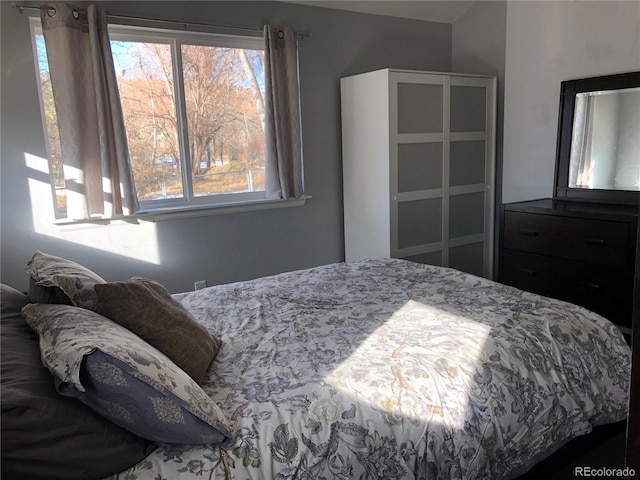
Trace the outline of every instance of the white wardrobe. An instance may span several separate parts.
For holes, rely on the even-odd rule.
[[[496,85],[495,77],[487,76],[384,69],[341,79],[345,252],[347,261],[369,258],[400,258],[453,268],[489,278],[493,275],[493,251]]]

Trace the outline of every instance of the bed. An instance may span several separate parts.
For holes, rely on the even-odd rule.
[[[170,296],[220,344],[214,359],[196,387],[192,382],[186,390],[201,388],[213,405],[212,417],[199,415],[218,434],[205,443],[152,440],[154,435],[132,429],[135,455],[112,472],[100,471],[100,476],[114,480],[189,479],[509,479],[522,474],[574,438],[589,433],[596,426],[626,419],[631,362],[630,350],[618,329],[609,321],[581,307],[529,293],[459,271],[394,259],[372,259],[358,262],[334,264]],[[74,349],[80,350],[79,359],[55,366],[65,354],[46,352],[65,332],[42,333],[43,311],[37,304],[22,311],[39,335],[41,353],[54,375],[59,396],[100,417],[110,417],[84,397],[90,389],[82,390],[90,358],[102,348],[74,338]],[[59,305],[48,308],[64,319],[75,306]],[[5,470],[5,412],[3,395],[3,478],[11,473]],[[164,356],[158,368],[176,367]],[[104,322],[97,313],[91,321]],[[106,354],[119,357],[106,346]],[[53,287],[39,279],[40,286]]]

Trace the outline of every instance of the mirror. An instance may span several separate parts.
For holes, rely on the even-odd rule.
[[[569,167],[569,188],[640,190],[640,88],[576,93]]]
[[[561,89],[555,188],[556,197],[577,200],[637,204],[640,190],[640,71],[621,74],[566,81],[561,83]]]

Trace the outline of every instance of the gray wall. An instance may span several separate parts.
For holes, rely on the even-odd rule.
[[[640,1],[610,1],[581,2],[553,1],[478,1],[452,27],[452,66],[454,71],[494,74],[498,76],[497,204],[548,197],[553,194],[553,186],[556,150],[557,120],[560,83],[565,80],[616,73],[640,69]]]
[[[494,249],[494,272],[498,273],[500,216],[502,193],[503,141],[504,96],[505,74],[506,39],[506,23],[507,1],[481,1],[471,6],[467,12],[453,24],[452,33],[452,69],[456,72],[484,74],[497,76],[496,160],[495,197],[496,212],[494,216],[495,220]]]
[[[53,227],[48,217],[33,214],[43,207],[37,193],[47,189],[47,176],[37,169],[46,155],[27,14],[22,15],[7,2],[0,2],[2,75],[1,80],[1,281],[25,289],[28,282],[22,268],[36,249],[73,259],[93,269],[108,280],[124,279],[136,275],[157,279],[173,292],[193,289],[193,281],[205,279],[212,285],[339,261],[344,259],[342,200],[339,77],[385,67],[437,71],[451,71],[451,25],[408,20],[275,2],[236,2],[105,2],[109,13],[256,27],[266,22],[276,25],[289,24],[299,31],[312,33],[300,46],[300,73],[306,191],[314,197],[303,207],[172,220],[153,223],[123,224],[77,229]]]
[[[553,196],[560,82],[564,80],[636,70],[640,69],[640,1],[602,1],[580,2],[554,1],[478,1],[454,24],[452,30],[452,69],[457,71],[498,75],[498,84],[496,198],[497,210],[505,203]],[[500,217],[496,215],[496,233],[500,228]]]
[[[504,147],[503,178],[503,203],[549,197],[553,194],[560,82],[567,80],[630,71],[640,69],[640,1],[507,1],[507,25],[505,75]]]

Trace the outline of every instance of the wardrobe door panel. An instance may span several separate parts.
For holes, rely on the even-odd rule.
[[[487,115],[486,100],[486,88],[475,86],[464,86],[452,85],[450,95],[451,103],[450,128],[451,132],[484,132],[486,129],[486,119]]]
[[[484,235],[485,223],[484,192],[459,195],[452,195],[449,199],[449,240],[473,235]]]
[[[486,145],[484,141],[455,141],[450,143],[450,187],[485,183],[485,171],[486,167],[485,154]]]
[[[442,117],[443,113],[443,86],[418,83],[398,83],[397,90],[397,103],[398,119],[397,132],[402,134],[409,133],[438,133],[443,131]]]
[[[442,143],[410,143],[408,144],[398,144],[398,193],[442,188],[442,174],[443,166],[442,157],[443,147]]]
[[[413,247],[433,243],[440,242],[442,235],[442,201],[439,197],[435,199],[428,199],[402,202],[398,204],[398,247],[401,248]]]

